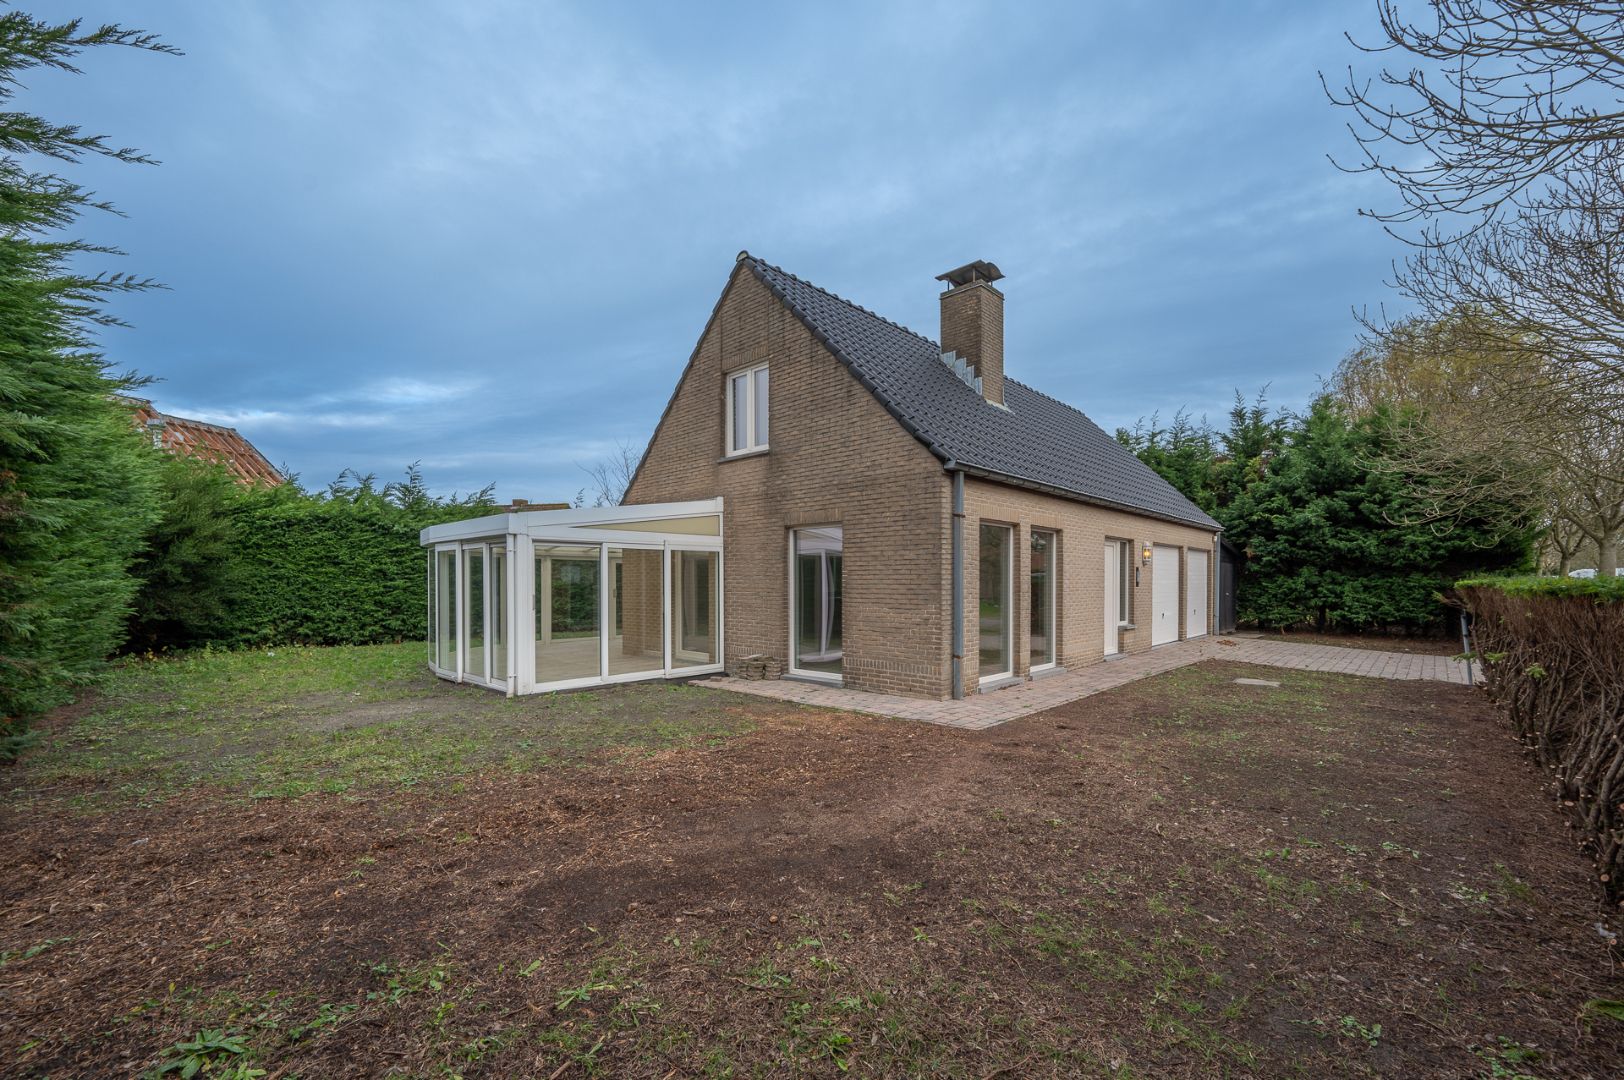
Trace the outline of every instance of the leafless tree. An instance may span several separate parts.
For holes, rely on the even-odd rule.
[[[642,453],[631,441],[619,440],[612,453],[596,463],[579,466],[590,478],[594,501],[593,505],[599,507],[620,505],[636,473]]]
[[[1547,0],[1432,0],[1407,6],[1428,13],[1412,21],[1394,0],[1377,0],[1382,40],[1368,44],[1349,34],[1354,45],[1369,54],[1396,56],[1400,60],[1371,80],[1350,69],[1341,91],[1326,89],[1333,101],[1349,108],[1361,159],[1341,167],[1378,173],[1392,182],[1402,198],[1400,208],[1365,212],[1391,225],[1464,215],[1474,224],[1487,223],[1528,198],[1539,199],[1548,183],[1587,169],[1586,157],[1616,156],[1624,145],[1624,1],[1554,2]]]
[[[1613,412],[1624,391],[1624,160],[1586,153],[1574,160],[1584,166],[1567,173],[1544,194],[1527,202],[1516,215],[1491,222],[1452,243],[1422,245],[1411,254],[1394,284],[1431,319],[1451,318],[1464,309],[1489,316],[1458,327],[1462,333],[1474,332],[1478,340],[1467,344],[1475,352],[1512,357],[1518,370],[1528,369],[1518,354],[1537,355],[1544,375],[1564,381],[1566,390],[1595,400],[1604,412]]]
[[[1559,576],[1565,576],[1575,567],[1574,558],[1584,549],[1585,537],[1564,514],[1556,513],[1546,525],[1537,544],[1538,566],[1541,571],[1553,573]]]
[[[1597,545],[1602,565],[1615,566],[1624,504],[1624,1],[1430,0],[1400,8],[1399,0],[1376,0],[1382,40],[1358,46],[1387,65],[1373,80],[1350,71],[1344,89],[1327,93],[1350,111],[1360,159],[1341,167],[1383,175],[1398,193],[1398,206],[1364,210],[1413,246],[1393,284],[1420,309],[1420,318],[1366,320],[1366,345],[1338,374],[1349,399],[1385,393],[1387,403],[1408,407],[1396,462],[1438,520],[1492,505],[1519,507],[1529,522],[1553,529],[1566,522]]]

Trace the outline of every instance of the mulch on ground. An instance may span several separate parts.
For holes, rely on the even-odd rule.
[[[1624,1024],[1585,1013],[1588,999],[1624,997],[1624,979],[1587,865],[1517,749],[1477,693],[1460,687],[1284,672],[1210,661],[978,734],[806,709],[765,713],[754,732],[719,743],[518,775],[482,774],[450,786],[242,802],[198,789],[149,807],[86,815],[22,806],[5,811],[8,874],[0,884],[0,1068],[12,1075],[130,1075],[182,1056],[172,1045],[215,1028],[202,1054],[217,1069],[248,1060],[272,1076],[391,1075],[684,1077],[741,1075],[1118,1076],[1614,1076],[1624,1055]],[[1239,675],[1279,680],[1279,690],[1234,684]]]

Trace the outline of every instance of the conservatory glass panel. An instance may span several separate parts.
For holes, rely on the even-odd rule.
[[[672,666],[677,667],[715,664],[718,660],[719,616],[719,554],[715,552],[689,551],[673,551],[671,557],[672,582],[671,593],[672,627]]]
[[[607,676],[664,671],[663,591],[663,551],[610,547],[608,553],[611,601],[614,618],[608,644]]]
[[[435,617],[436,665],[443,670],[455,672],[456,668],[457,630],[456,622],[457,600],[457,558],[455,550],[441,551],[436,554],[435,597]]]
[[[507,580],[505,547],[494,545],[490,549],[490,621],[489,625],[491,678],[501,680],[507,679],[507,603],[506,592]]]
[[[535,682],[542,683],[597,677],[600,673],[599,640],[599,548],[595,545],[538,545],[534,548],[535,568],[535,590],[534,605],[536,658]]]
[[[467,675],[483,678],[486,670],[484,648],[486,638],[484,624],[484,549],[478,545],[464,549],[464,561],[466,576],[465,585],[468,611],[467,626],[467,643],[464,670]]]
[[[646,533],[720,536],[720,519],[712,514],[689,517],[601,523],[578,526],[583,529]]]

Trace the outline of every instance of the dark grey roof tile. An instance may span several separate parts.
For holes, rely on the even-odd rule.
[[[901,423],[939,456],[974,470],[1051,489],[1089,501],[1211,529],[1219,524],[1075,408],[1006,376],[1004,409],[989,403],[941,362],[939,345],[931,340],[746,253],[741,255],[755,274],[854,373]]]

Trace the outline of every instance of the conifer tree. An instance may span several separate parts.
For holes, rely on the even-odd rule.
[[[30,70],[80,71],[74,63],[85,51],[106,46],[174,52],[151,35],[110,25],[87,31],[78,20],[55,24],[17,11],[0,11],[0,759],[16,751],[31,716],[62,699],[70,686],[121,644],[136,582],[128,571],[155,516],[154,457],[135,431],[128,406],[114,395],[132,382],[114,373],[96,347],[95,331],[118,322],[102,306],[111,295],[153,288],[153,282],[125,274],[85,272],[80,266],[116,250],[65,235],[87,211],[111,211],[113,207],[59,172],[90,156],[148,165],[152,159],[93,134],[16,109],[14,100]]]

